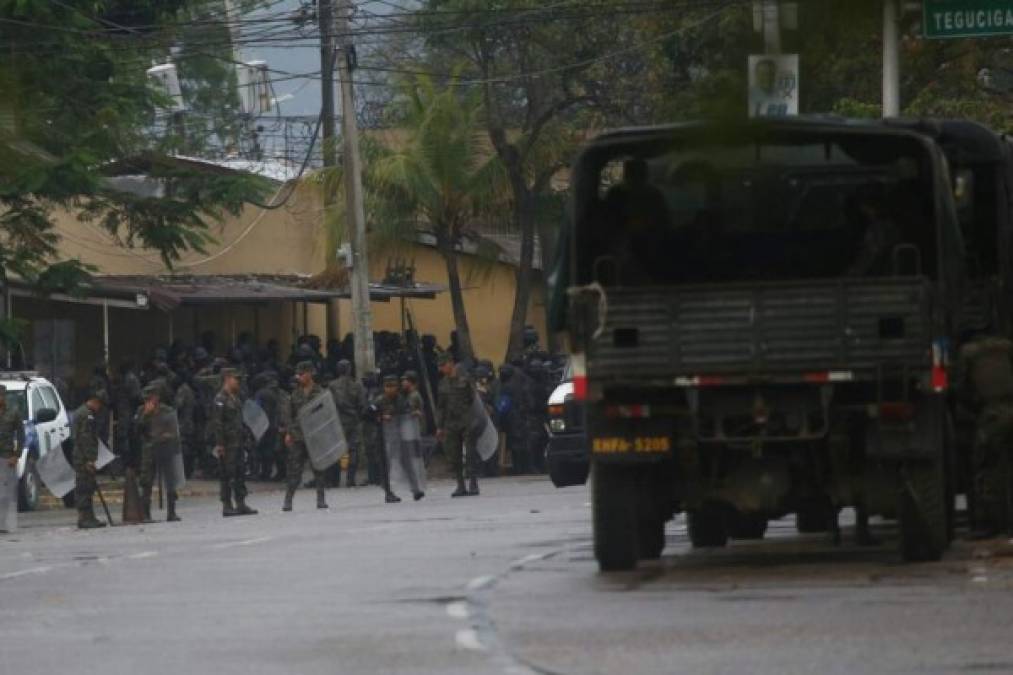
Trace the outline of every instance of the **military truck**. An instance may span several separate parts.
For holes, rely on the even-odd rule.
[[[800,531],[835,530],[840,509],[856,507],[859,533],[871,515],[898,519],[901,552],[906,561],[938,560],[951,539],[953,495],[958,488],[950,393],[951,356],[967,333],[969,319],[1000,330],[1003,303],[995,294],[1008,270],[1004,260],[984,265],[968,252],[961,225],[978,227],[975,244],[981,252],[996,246],[997,227],[1008,208],[1008,180],[990,159],[991,174],[980,180],[979,218],[961,221],[952,164],[994,154],[1004,141],[977,126],[957,123],[853,121],[837,119],[783,119],[724,124],[706,122],[608,132],[586,146],[573,167],[571,222],[564,229],[554,281],[553,323],[567,333],[574,363],[574,397],[585,401],[593,469],[592,498],[595,554],[602,570],[623,570],[663,553],[665,521],[684,511],[693,547],[724,546],[729,538],[762,538],[769,520],[795,513]]]

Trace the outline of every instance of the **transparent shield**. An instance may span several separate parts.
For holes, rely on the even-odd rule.
[[[326,390],[300,409],[297,420],[303,433],[311,464],[318,471],[323,471],[338,462],[348,451],[347,441],[330,391]]]
[[[101,439],[99,439],[98,454],[95,466],[97,470],[100,470],[115,460],[116,457]]]
[[[154,457],[159,471],[163,477],[166,488],[178,491],[185,485],[179,427],[176,412],[173,408],[162,405],[150,424],[154,443]]]
[[[18,501],[17,497],[18,483],[16,468],[4,465],[0,469],[0,531],[9,533],[13,533],[17,528],[17,511]]]
[[[391,489],[395,491],[407,491],[413,494],[424,491],[423,480],[418,473],[413,454],[418,454],[417,450],[421,445],[419,440],[404,440],[405,432],[418,438],[417,434],[410,433],[414,425],[410,423],[418,419],[411,415],[398,415],[393,419],[383,421],[383,433],[384,445]]]
[[[472,408],[473,416],[470,438],[474,440],[476,450],[483,461],[488,461],[496,454],[499,442],[498,432],[488,415],[484,404],[476,393]]]
[[[244,422],[251,432],[258,443],[269,428],[270,424],[266,413],[260,405],[252,399],[248,399],[244,402],[242,413]]]
[[[36,467],[39,477],[54,496],[63,498],[75,488],[76,482],[76,473],[71,465],[67,461],[61,448],[58,446],[53,448],[38,460]]]

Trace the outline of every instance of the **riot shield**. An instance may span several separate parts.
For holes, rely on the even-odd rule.
[[[0,467],[0,532],[13,533],[17,530],[18,482],[16,468],[7,466],[5,462]]]
[[[95,465],[97,470],[101,470],[117,458],[100,438],[98,444],[98,453]]]
[[[333,398],[329,391],[324,390],[321,394],[302,407],[298,414],[297,420],[303,433],[304,439],[312,466],[317,471],[326,470],[339,461],[348,451],[347,442]]]
[[[478,454],[483,461],[487,461],[493,457],[497,451],[499,442],[498,432],[488,415],[484,404],[476,392],[472,407],[472,423],[469,436],[469,442],[473,443]]]
[[[154,458],[159,471],[163,477],[167,488],[176,491],[182,489],[186,482],[183,464],[180,435],[177,416],[174,408],[162,405],[154,414],[151,424]]]
[[[76,481],[76,473],[72,466],[68,463],[60,446],[52,448],[37,461],[36,468],[39,476],[46,486],[54,496],[62,498],[75,489]]]
[[[244,422],[258,443],[269,428],[270,424],[266,414],[262,407],[258,403],[252,399],[248,399],[244,402],[242,413]]]
[[[405,490],[415,493],[423,491],[422,484],[417,473],[417,467],[412,460],[413,450],[417,449],[420,444],[418,440],[404,440],[405,435],[419,437],[412,433],[409,417],[416,420],[413,415],[398,415],[392,419],[383,421],[382,426],[385,454],[387,463],[389,483],[392,491]]]

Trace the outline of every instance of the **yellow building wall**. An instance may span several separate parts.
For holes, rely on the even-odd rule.
[[[216,240],[205,253],[188,252],[169,269],[154,251],[128,248],[93,223],[82,222],[73,211],[54,214],[60,236],[59,259],[80,259],[104,275],[245,274],[313,275],[323,270],[328,253],[323,232],[321,201],[311,188],[299,188],[282,208],[267,211],[250,205],[236,217],[229,216],[209,229]],[[296,337],[307,331],[324,339],[342,337],[352,329],[350,301],[334,301],[329,331],[327,306],[280,304],[256,308],[246,305],[214,305],[197,309],[183,307],[167,315],[159,311],[110,310],[110,360],[147,358],[156,346],[168,344],[171,337],[193,344],[201,332],[212,329],[218,337],[220,350],[232,342],[233,337],[246,330],[255,333],[261,343],[277,338],[285,355]],[[473,346],[480,357],[500,362],[506,353],[515,286],[513,265],[479,260],[466,254],[459,259]],[[381,281],[389,258],[395,257],[415,262],[417,280],[447,286],[446,266],[434,248],[420,244],[404,244],[399,251],[371,251],[371,280]],[[434,334],[441,346],[446,346],[454,324],[449,293],[442,293],[434,300],[407,300],[420,334]],[[83,337],[101,331],[101,307],[66,310],[68,317],[87,318],[87,327],[82,326],[80,352],[91,355],[102,338]],[[396,300],[389,303],[372,302],[374,331],[401,331],[401,303]],[[535,325],[544,341],[545,314],[543,286],[537,278],[534,284],[528,323]],[[51,318],[59,318],[63,303],[50,303],[29,314],[38,315],[44,308]],[[18,299],[21,308],[30,300]]]

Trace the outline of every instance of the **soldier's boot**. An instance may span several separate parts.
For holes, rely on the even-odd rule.
[[[231,487],[223,487],[221,500],[223,504],[223,517],[231,517],[239,515],[239,513],[233,505],[232,500],[232,492]]]
[[[248,506],[245,502],[245,496],[240,496],[236,495],[236,510],[238,515],[254,515],[258,513],[258,511]]]
[[[478,496],[480,492],[476,475],[471,475],[467,492],[468,496]]]
[[[95,529],[107,526],[104,522],[100,521],[96,518],[93,510],[89,509],[79,511],[78,518],[78,529]]]
[[[167,522],[179,522],[181,519],[176,512],[177,495],[174,491],[170,491],[167,496],[167,516],[166,518]]]
[[[462,470],[457,470],[457,485],[456,489],[451,496],[453,498],[468,496],[468,491],[466,487]]]
[[[316,493],[317,499],[317,503],[316,505],[318,509],[327,509],[328,505],[325,498],[325,490],[322,488],[318,488]]]
[[[294,495],[296,491],[296,487],[292,486],[287,487],[282,508],[283,512],[288,512],[292,511],[293,507],[293,501]]]

